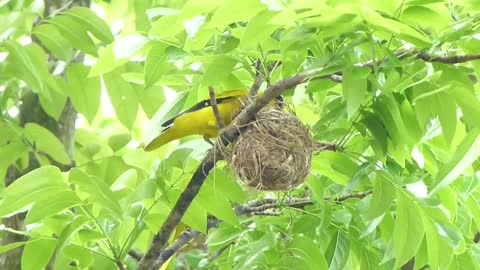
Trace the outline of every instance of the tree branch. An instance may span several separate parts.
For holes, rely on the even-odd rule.
[[[467,54],[463,55],[447,56],[443,57],[439,56],[434,56],[425,52],[417,50],[414,50],[412,54],[417,58],[428,62],[436,62],[448,64],[452,64],[468,62],[469,61],[480,60],[480,54]]]
[[[214,89],[211,85],[209,88],[210,101],[214,116],[215,116],[217,122],[217,126],[221,129],[225,127],[224,121],[223,120],[218,109],[218,107],[215,95]]]
[[[200,231],[193,229],[186,229],[186,230],[182,232],[179,236],[169,247],[165,249],[155,261],[152,266],[151,268],[154,269],[158,269],[172,256],[185,245],[191,240],[201,233],[200,232]]]

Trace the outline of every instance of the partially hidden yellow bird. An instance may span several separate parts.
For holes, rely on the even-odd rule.
[[[145,146],[145,151],[151,151],[156,149],[167,143],[180,138],[191,135],[203,135],[204,139],[215,138],[218,134],[218,125],[212,109],[210,99],[206,99],[201,101],[192,107],[165,122],[161,125],[163,129],[161,130],[160,134],[151,141]],[[223,121],[226,125],[230,124],[236,112],[239,108],[241,104],[240,99],[248,95],[248,90],[229,90],[216,95],[217,107]]]

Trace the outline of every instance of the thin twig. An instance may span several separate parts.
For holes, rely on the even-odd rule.
[[[137,261],[140,261],[143,256],[144,255],[140,252],[132,249],[130,251],[129,249],[128,255]]]
[[[174,242],[162,252],[160,256],[156,259],[152,266],[152,269],[159,269],[166,261],[191,240],[200,234],[200,231],[193,229],[186,229],[186,230],[182,232]]]
[[[221,129],[225,127],[225,125],[220,113],[218,109],[217,101],[215,95],[214,89],[211,85],[208,89],[209,89],[210,101],[214,116],[215,116],[219,129]]]
[[[255,64],[255,76],[254,81],[250,89],[249,94],[251,96],[256,96],[263,82],[265,77],[261,70],[262,66],[262,63],[260,59],[258,59]]]

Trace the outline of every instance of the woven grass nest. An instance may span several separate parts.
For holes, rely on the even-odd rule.
[[[313,140],[306,126],[302,124],[293,112],[288,112],[270,107],[266,107],[255,115],[255,120],[250,123],[242,133],[232,144],[233,146],[224,151],[224,156],[237,175],[247,186],[262,190],[289,190],[304,182],[305,178],[309,175],[310,171],[312,152],[319,149],[320,144]]]

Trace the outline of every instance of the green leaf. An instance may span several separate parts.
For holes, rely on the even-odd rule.
[[[171,69],[169,64],[167,62],[167,55],[166,51],[167,45],[163,43],[158,43],[151,47],[150,51],[148,52],[147,57],[145,63],[145,77],[144,88],[148,89],[152,86],[163,76]]]
[[[376,174],[377,177],[373,181],[373,192],[366,215],[367,219],[373,219],[382,215],[389,210],[395,197],[395,187],[391,184],[393,180],[391,176],[384,172],[380,172]]]
[[[427,217],[422,215],[425,228],[425,233],[427,246],[428,260],[430,266],[434,269],[446,269],[453,255],[453,251],[446,241],[441,237],[439,236],[438,231],[434,224],[434,222]]]
[[[323,151],[319,155],[313,156],[312,161],[312,172],[319,173],[329,178],[337,184],[346,185],[353,176],[357,171],[358,165],[341,152]]]
[[[374,138],[371,142],[372,146],[379,146],[374,149],[379,157],[379,158],[383,158],[387,151],[387,133],[385,127],[377,115],[371,112],[363,111],[362,113],[363,117],[362,122],[370,132]],[[380,153],[377,152],[380,151]]]
[[[111,136],[108,140],[108,143],[111,149],[115,152],[121,149],[127,145],[131,140],[132,138],[130,134],[128,133],[122,133],[124,134],[119,134]]]
[[[210,176],[204,184],[196,198],[200,205],[210,213],[220,219],[233,225],[239,225],[239,221],[237,216],[233,210],[232,206],[226,196],[222,192],[215,190],[215,181],[224,181],[224,179],[215,177],[215,173],[211,173]]]
[[[480,228],[480,200],[478,197],[478,192],[471,195],[467,198],[466,205],[468,209],[471,213],[477,227],[478,228]]]
[[[0,254],[16,248],[21,246],[25,245],[26,242],[13,242],[15,243],[5,244],[7,245],[0,246]]]
[[[221,55],[214,57],[212,61],[208,65],[204,73],[203,80],[203,85],[208,87],[209,86],[214,86],[218,85],[229,76],[233,69],[237,61],[229,56],[225,55]]]
[[[84,115],[88,122],[91,124],[100,107],[101,99],[101,83],[100,78],[96,77],[88,78],[89,68],[81,64],[72,64],[67,69],[67,75],[68,83],[67,92],[76,110]]]
[[[64,164],[70,164],[70,158],[66,152],[65,148],[61,141],[52,133],[47,129],[35,123],[32,122],[25,125],[25,135],[28,140],[33,143],[34,147],[37,152],[43,152],[49,155],[53,159],[58,162]]]
[[[280,26],[276,23],[269,23],[270,20],[281,13],[269,10],[264,10],[253,17],[248,23],[246,27],[240,42],[240,47],[245,48],[257,48],[258,44],[269,37],[270,34]]]
[[[251,19],[254,15],[263,10],[267,8],[260,1],[254,0],[246,0],[242,1],[228,0],[230,1],[223,2],[221,6],[216,10],[210,21],[209,26],[214,28],[217,27],[219,28],[224,27],[231,23]]]
[[[94,56],[98,56],[97,49],[93,41],[90,37],[87,32],[88,30],[83,23],[79,22],[70,16],[60,15],[56,16],[49,20],[47,22],[55,26],[62,36],[70,42],[71,46],[81,51]]]
[[[437,31],[447,27],[452,20],[451,16],[449,16],[449,11],[447,7],[439,9],[439,5],[432,5],[432,8],[425,6],[410,6],[403,10],[402,17],[401,15],[402,20],[414,26],[419,25],[425,28],[432,28]],[[424,18],[430,18],[427,20]]]
[[[37,26],[32,33],[37,37],[46,48],[57,58],[64,61],[69,61],[73,56],[73,49],[70,43],[64,36],[60,34],[56,27],[50,24],[42,24]]]
[[[375,29],[389,33],[393,33],[398,34],[398,37],[417,46],[418,47],[422,48],[431,46],[431,42],[428,37],[422,34],[413,28],[401,22],[386,18],[383,17],[375,11],[371,9],[363,9],[362,15],[363,19],[371,25],[373,29]]]
[[[156,39],[165,39],[173,37],[179,33],[184,30],[184,26],[179,18],[179,14],[164,16],[152,23],[152,26],[149,32],[149,36],[150,36]]]
[[[66,96],[63,89],[59,86],[60,79],[58,82],[50,73],[48,63],[46,62],[47,56],[41,47],[35,43],[33,43],[25,47],[14,41],[6,41],[4,45],[7,49],[9,53],[7,60],[6,72],[10,75],[24,81],[27,85],[31,87],[33,91],[39,95],[41,105],[45,112],[55,119],[58,119],[64,107]]]
[[[79,269],[89,269],[92,264],[93,266],[93,263],[98,261],[99,260],[94,261],[93,253],[94,254],[90,248],[72,244],[67,246],[63,249],[62,253],[66,258],[70,259],[70,262],[75,261],[76,263],[76,267]],[[98,269],[109,269],[107,268],[101,267]],[[66,265],[62,267],[67,267]],[[54,269],[57,269],[57,265],[56,268]]]
[[[69,181],[73,184],[78,185],[78,191],[86,193],[89,197],[89,202],[104,209],[113,216],[116,220],[120,220],[122,213],[121,207],[115,199],[115,196],[108,186],[104,182],[99,179],[94,179],[79,169],[72,169],[69,174]]]
[[[0,178],[4,179],[6,173],[9,166],[28,152],[28,150],[29,150],[27,146],[24,142],[19,140],[16,140],[9,143],[3,144],[5,145],[0,146]],[[0,134],[3,135],[5,134]]]
[[[61,232],[58,239],[58,248],[60,252],[61,252],[63,248],[67,245],[72,237],[81,229],[82,229],[83,225],[90,221],[90,218],[87,217],[82,215],[77,215],[72,221],[66,224],[66,225]]]
[[[346,263],[349,256],[350,250],[350,240],[347,234],[339,229],[330,242],[329,248],[326,257],[330,259],[329,270],[343,269]]]
[[[115,180],[109,188],[113,191],[117,191],[123,189],[128,189],[132,192],[136,187],[138,176],[138,172],[134,169],[129,169],[122,174]]]
[[[28,212],[25,220],[25,224],[32,224],[52,215],[54,215],[74,206],[83,203],[71,190],[64,190],[66,191],[57,192],[54,199],[50,197],[43,198],[36,200],[32,207]]]
[[[381,95],[379,99],[373,105],[376,114],[382,121],[388,132],[389,137],[392,139],[393,143],[397,146],[404,145],[407,137],[404,124],[398,105],[393,97],[385,95]]]
[[[70,17],[77,22],[85,27],[86,31],[90,32],[97,38],[103,42],[108,43],[113,42],[114,38],[112,33],[108,24],[89,8],[83,7],[74,7],[69,9],[62,14],[64,14]]]
[[[162,87],[160,86],[154,86],[147,89],[145,89],[139,93],[139,101],[142,107],[146,114],[149,118],[152,118],[160,107],[164,104],[166,100],[164,92]]]
[[[403,265],[414,256],[417,252],[424,237],[424,226],[422,222],[422,213],[417,204],[412,198],[404,194],[405,191],[398,191],[397,194],[396,219],[394,229],[394,236],[393,241],[395,252],[395,269]]]
[[[3,43],[3,45],[7,50],[9,54],[7,60],[9,62],[9,66],[11,66],[11,74],[23,80],[32,88],[36,91],[42,91],[45,87],[44,83],[42,79],[42,75],[31,58],[30,55],[25,47],[21,46],[17,41],[8,40]]]
[[[3,198],[0,202],[0,216],[5,216],[25,210],[26,207],[37,201],[49,198],[54,198],[57,193],[70,190],[64,181],[59,169],[53,166],[45,166],[32,171],[19,178],[4,190]]]
[[[370,68],[353,67],[347,69],[343,72],[342,91],[347,103],[347,113],[349,120],[353,117],[360,107],[364,102],[367,91],[367,77],[371,72]]]
[[[480,155],[480,128],[475,128],[469,132],[456,148],[453,154],[445,165],[441,167],[434,180],[430,194],[431,195],[435,193],[446,186],[450,184],[468,168]]]
[[[133,89],[130,84],[123,79],[118,72],[114,71],[103,75],[103,80],[104,80],[106,89],[113,106],[116,114],[120,122],[127,128],[131,130],[135,121],[137,116],[138,106],[138,102],[137,97]]]
[[[56,244],[57,240],[55,239],[37,239],[35,240],[31,240],[26,243],[22,254],[21,263],[22,270],[34,270],[43,269],[48,263],[55,249]]]
[[[128,62],[130,58],[143,50],[143,49],[148,48],[149,39],[143,35],[138,33],[129,35],[117,37],[114,43],[110,44],[105,48],[100,50],[99,57],[97,61],[90,71],[89,77],[93,77],[112,71]]]
[[[318,269],[322,270],[329,269],[327,262],[324,256],[320,251],[319,247],[314,243],[312,239],[299,235],[292,239],[294,240],[288,246],[289,251],[296,257],[300,259],[304,266],[310,269],[314,270]],[[300,265],[293,264],[290,266],[295,268]],[[301,267],[298,269],[302,269]]]

